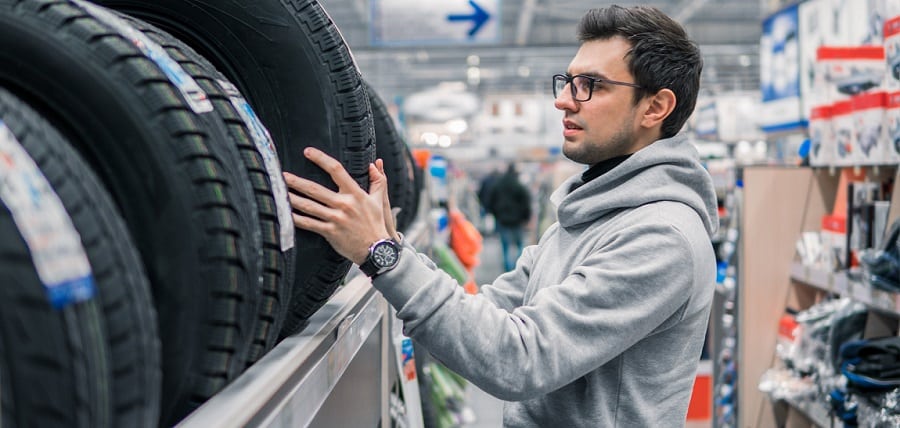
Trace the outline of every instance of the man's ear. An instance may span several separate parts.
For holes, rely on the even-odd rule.
[[[665,88],[660,90],[655,94],[647,98],[648,103],[641,120],[641,126],[648,128],[652,128],[658,126],[671,114],[675,107],[677,101],[674,92],[669,89]]]

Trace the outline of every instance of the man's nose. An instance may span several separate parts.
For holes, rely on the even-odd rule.
[[[578,104],[572,96],[571,91],[567,90],[568,89],[568,85],[562,89],[564,90],[559,91],[559,95],[555,98],[554,103],[555,108],[562,110],[569,110],[573,111],[578,109]]]

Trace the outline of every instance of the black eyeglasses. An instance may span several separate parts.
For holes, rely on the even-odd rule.
[[[565,74],[557,74],[553,76],[553,94],[556,99],[568,83],[570,86],[571,94],[574,101],[582,102],[590,100],[596,84],[609,84],[641,88],[638,84],[623,82],[583,75],[576,75],[572,76]]]

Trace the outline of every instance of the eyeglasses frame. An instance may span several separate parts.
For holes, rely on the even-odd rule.
[[[630,87],[641,89],[643,89],[642,86],[634,83],[624,82],[607,79],[581,74],[572,75],[564,74],[554,74],[552,77],[552,86],[554,98],[558,98],[556,83],[557,78],[562,78],[570,88],[570,92],[574,101],[581,102],[589,101],[592,97],[595,86],[597,82]],[[572,82],[577,77],[587,78],[590,82],[587,98],[580,100],[576,98],[576,90]]]

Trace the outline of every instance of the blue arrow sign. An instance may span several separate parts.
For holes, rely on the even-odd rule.
[[[447,20],[451,22],[466,21],[472,21],[473,25],[468,32],[469,38],[474,38],[476,34],[486,22],[490,19],[490,15],[482,8],[476,4],[474,0],[469,0],[469,4],[473,7],[474,10],[472,14],[466,15],[453,14],[447,16]]]
[[[417,46],[455,44],[497,43],[501,40],[500,27],[502,12],[502,0],[368,0],[370,4],[371,21],[370,30],[372,44],[388,46]]]

